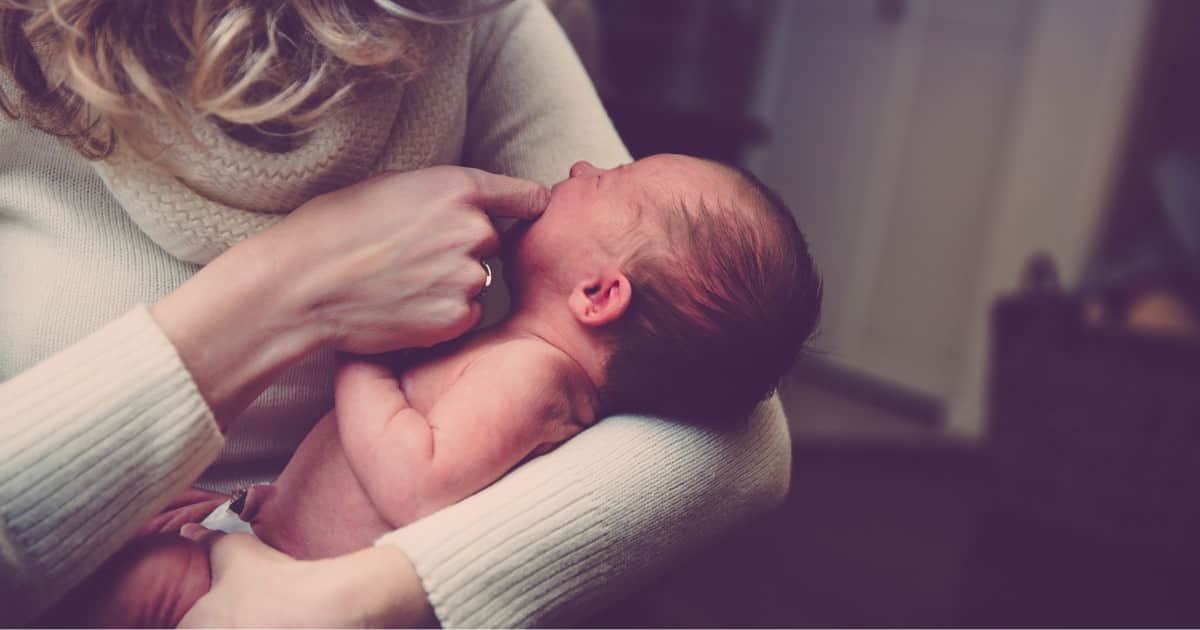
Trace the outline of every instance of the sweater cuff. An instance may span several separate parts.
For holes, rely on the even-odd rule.
[[[508,488],[519,487],[521,492],[481,493],[380,538],[376,543],[399,547],[413,563],[430,603],[442,627],[526,627],[545,624],[546,610],[573,606],[583,585],[593,580],[602,581],[609,568],[603,549],[611,542],[609,515],[587,486],[584,471],[527,466],[510,473],[502,482]]]
[[[1,597],[6,617],[25,618],[37,614],[98,567],[176,494],[189,485],[216,457],[224,441],[212,415],[176,351],[143,304],[134,310],[70,347],[0,385],[0,487],[0,550],[7,568],[15,569],[14,584]]]

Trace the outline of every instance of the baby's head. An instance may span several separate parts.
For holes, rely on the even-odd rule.
[[[657,155],[608,171],[580,162],[571,168],[570,178],[556,185],[546,213],[513,242],[505,272],[516,296],[552,296],[548,302],[566,305],[574,317],[607,351],[605,378],[600,389],[601,413],[646,413],[704,421],[740,419],[773,390],[817,325],[821,295],[820,282],[802,235],[787,207],[753,176],[721,164],[679,155]]]

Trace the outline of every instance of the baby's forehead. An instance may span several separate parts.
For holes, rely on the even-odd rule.
[[[637,203],[657,207],[681,207],[688,208],[702,206],[713,208],[737,206],[736,199],[744,193],[742,179],[736,171],[724,165],[688,156],[665,154],[644,158],[631,165],[630,174],[638,194]]]
[[[630,169],[639,179],[659,181],[666,186],[679,185],[712,187],[729,186],[735,183],[734,173],[727,167],[718,163],[689,156],[673,154],[659,154],[640,159],[631,165]]]

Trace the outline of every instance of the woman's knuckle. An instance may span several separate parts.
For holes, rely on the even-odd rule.
[[[479,261],[472,259],[471,264],[464,267],[464,279],[469,286],[476,289],[485,282],[488,272]]]
[[[483,185],[482,171],[470,168],[459,168],[457,171],[463,179],[463,189],[465,193],[476,194],[482,191]]]
[[[492,233],[494,229],[486,219],[480,221],[478,217],[464,217],[458,224],[454,232],[456,236],[455,239],[463,249],[474,249],[492,237]]]
[[[469,301],[460,301],[455,305],[452,319],[454,323],[460,326],[469,322],[471,314],[471,307]]]
[[[481,216],[477,222],[477,232],[480,241],[489,241],[498,237],[495,226],[485,217]]]
[[[463,297],[468,300],[472,300],[479,296],[483,292],[485,281],[482,274],[476,274],[468,277],[464,275],[463,288]]]
[[[448,166],[437,167],[437,176],[443,181],[439,182],[448,190],[457,195],[468,195],[477,192],[479,188],[478,178],[465,169]]]
[[[482,218],[478,212],[467,206],[463,206],[461,210],[461,214],[457,223],[457,228],[462,234],[469,235],[475,235],[481,232],[483,228],[481,221]]]

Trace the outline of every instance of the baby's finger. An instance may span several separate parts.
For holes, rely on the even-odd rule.
[[[347,353],[337,353],[336,357],[335,378],[335,384],[344,377],[353,382],[362,379],[382,379],[392,377],[391,369],[370,355],[359,355]]]
[[[222,531],[211,530],[197,523],[186,523],[181,528],[179,532],[180,536],[201,544],[207,547],[211,550],[211,548],[218,538],[224,535]]]

